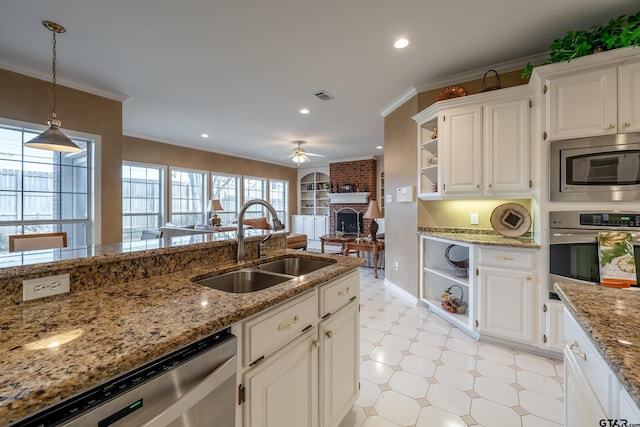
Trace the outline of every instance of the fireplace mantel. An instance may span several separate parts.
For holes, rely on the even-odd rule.
[[[353,193],[330,193],[329,196],[331,204],[364,204],[368,203],[369,192],[355,192]]]

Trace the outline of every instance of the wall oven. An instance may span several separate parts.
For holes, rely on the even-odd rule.
[[[550,147],[550,200],[555,201],[627,201],[640,200],[640,133],[629,133],[551,142]]]
[[[560,282],[593,285],[598,285],[600,281],[597,238],[598,232],[603,231],[626,231],[631,233],[634,244],[635,264],[639,266],[640,258],[640,212],[621,212],[617,211],[601,212],[565,211],[561,212],[550,212],[550,236],[549,261],[550,283]]]

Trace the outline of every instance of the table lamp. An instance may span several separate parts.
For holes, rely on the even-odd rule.
[[[376,200],[370,200],[368,208],[366,212],[364,213],[363,218],[372,220],[369,226],[369,231],[371,235],[371,241],[375,243],[377,242],[376,236],[378,228],[378,223],[374,220],[377,218],[382,218],[384,217],[380,211]]]
[[[221,220],[216,214],[217,211],[222,211],[224,210],[219,199],[213,199],[213,200],[209,200],[207,210],[208,212],[212,212],[213,214],[210,219],[210,222],[212,226],[220,226],[221,224]]]

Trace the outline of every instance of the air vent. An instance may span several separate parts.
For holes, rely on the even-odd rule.
[[[313,93],[312,95],[323,101],[334,99],[334,96],[323,90],[322,91],[318,91]]]

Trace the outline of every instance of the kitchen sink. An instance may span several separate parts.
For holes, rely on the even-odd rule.
[[[333,264],[333,262],[321,260],[292,257],[277,260],[258,265],[256,269],[293,276],[298,276],[310,273],[319,269]]]
[[[278,284],[292,279],[294,277],[282,275],[272,274],[253,269],[245,269],[243,270],[235,271],[228,273],[195,281],[195,283],[215,289],[232,293],[247,293],[265,289]]]

